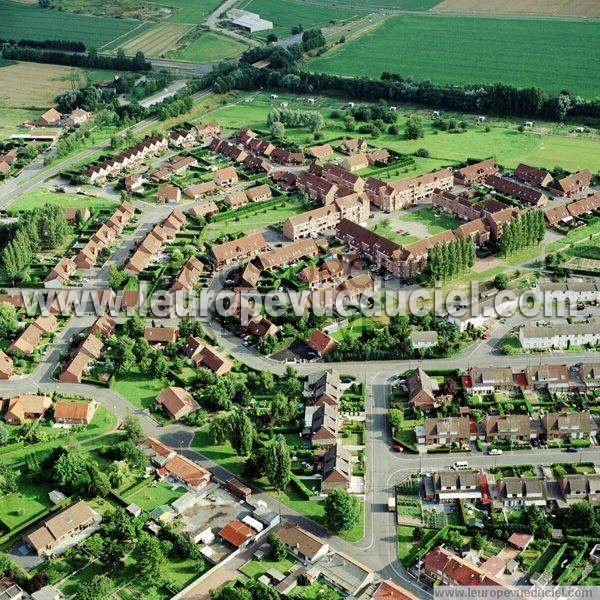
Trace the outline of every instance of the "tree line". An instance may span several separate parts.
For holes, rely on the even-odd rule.
[[[95,49],[91,49],[86,53],[71,53],[27,47],[11,46],[5,45],[2,51],[3,58],[7,60],[15,60],[71,66],[96,69],[131,71],[150,71],[152,67],[151,63],[146,60],[143,53],[139,52],[133,57],[127,57],[120,49],[115,56],[99,55]]]
[[[21,39],[17,40],[0,38],[0,44],[7,44],[13,46],[35,48],[49,50],[55,50],[73,52],[86,52],[86,46],[82,41],[62,40],[48,39],[43,41],[30,39]]]
[[[20,213],[18,224],[6,245],[0,253],[0,260],[6,275],[11,281],[24,280],[27,271],[34,259],[36,253],[42,250],[49,250],[59,247],[64,241],[70,230],[64,211],[61,207],[47,204],[42,207]]]
[[[463,240],[458,240],[447,243],[440,243],[435,245],[429,249],[427,259],[427,268],[433,280],[444,280],[459,274],[470,268],[474,265],[476,258],[475,246],[470,238]]]
[[[540,244],[544,237],[545,227],[544,212],[541,210],[530,210],[513,219],[504,225],[500,245],[501,250],[504,255],[508,256],[524,248]]]
[[[236,89],[256,89],[260,86],[303,94],[320,93],[331,93],[366,101],[383,101],[416,104],[434,109],[530,117],[541,117],[560,122],[570,116],[600,118],[600,99],[585,99],[565,91],[558,94],[550,94],[537,87],[519,88],[502,83],[451,85],[436,84],[429,81],[419,82],[390,73],[384,73],[381,78],[367,77],[347,77],[329,74],[304,72],[296,68],[297,52],[293,46],[287,49],[261,49],[262,58],[271,57],[270,69],[259,69],[252,67],[251,55],[243,56],[238,65],[224,70],[216,70],[207,75],[206,81],[221,93]]]

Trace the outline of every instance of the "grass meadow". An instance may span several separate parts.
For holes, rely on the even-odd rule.
[[[54,39],[80,41],[91,47],[98,48],[127,33],[139,25],[138,21],[123,19],[99,17],[39,8],[37,4],[28,4],[13,2],[9,0],[0,0],[0,38],[7,39],[30,39],[39,40]]]
[[[248,48],[245,44],[231,38],[211,32],[203,32],[184,49],[179,52],[176,57],[177,59],[198,62],[215,62],[237,57]]]
[[[310,70],[349,76],[362,75],[378,76],[384,71],[390,71],[419,81],[428,80],[442,84],[483,83],[503,82],[517,86],[537,86],[552,92],[568,89],[584,96],[595,97],[600,86],[600,73],[595,66],[600,62],[600,22],[465,17],[461,16],[404,14],[386,19],[378,26],[363,35],[336,47],[307,65]]]

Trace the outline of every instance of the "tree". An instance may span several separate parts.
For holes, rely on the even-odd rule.
[[[445,541],[451,546],[456,549],[459,549],[463,544],[463,539],[460,533],[454,529],[450,529],[445,537]]]
[[[335,489],[330,491],[325,502],[325,522],[328,528],[337,533],[341,531],[347,531],[353,528],[357,524],[359,517],[359,507],[358,500],[344,489]]]
[[[413,140],[418,139],[424,137],[424,131],[422,122],[419,116],[412,116],[407,120],[404,131],[405,138],[409,140]]]
[[[229,419],[229,439],[232,446],[238,455],[243,456],[248,456],[252,449],[252,443],[254,435],[254,427],[251,421],[245,411],[241,409],[237,409],[230,414]]]
[[[472,538],[472,546],[477,550],[482,550],[485,544],[486,540],[486,538],[480,533],[475,533]]]
[[[285,545],[278,536],[274,533],[270,533],[267,539],[270,546],[270,557],[275,561],[279,561],[286,557],[287,553],[287,549]]]
[[[108,466],[107,473],[108,477],[112,487],[117,488],[123,486],[130,476],[130,471],[129,466],[127,462],[122,460],[123,461],[115,461]]]
[[[161,543],[159,539],[144,532],[141,532],[137,549],[139,557],[137,564],[141,578],[145,581],[154,583],[162,581],[164,562],[165,564],[165,546],[166,542]]]
[[[230,424],[229,415],[224,412],[214,414],[209,423],[208,434],[212,444],[217,445],[223,444],[229,438]]]
[[[291,399],[282,393],[277,393],[273,398],[271,404],[271,409],[270,413],[276,423],[282,424],[290,422],[296,415],[298,406],[297,401],[293,398]]]
[[[94,576],[91,580],[80,584],[77,590],[76,597],[81,598],[86,598],[86,600],[108,600],[113,592],[112,582],[106,576]]]
[[[288,484],[291,478],[291,461],[288,448],[284,437],[279,435],[273,443],[267,448],[265,456],[265,471],[269,481],[277,491],[283,491]]]
[[[412,539],[417,542],[422,541],[424,536],[423,529],[419,527],[414,527],[412,535]]]
[[[133,442],[137,442],[143,438],[144,434],[138,417],[134,415],[130,412],[128,412],[125,417],[123,421],[123,427],[125,434],[126,439]]]
[[[593,529],[595,524],[594,509],[589,501],[583,500],[570,505],[564,516],[564,523],[567,527],[580,530],[585,530],[589,531]]]
[[[16,308],[11,304],[3,302],[0,305],[0,338],[7,339],[9,335],[16,331],[18,326],[18,321]]]
[[[284,124],[279,121],[271,123],[270,130],[271,134],[276,140],[281,141],[285,138],[285,128]]]
[[[118,268],[116,264],[112,263],[109,267],[108,276],[108,281],[109,287],[113,290],[118,290],[127,278],[127,276],[122,270]]]
[[[60,488],[64,488],[70,492],[80,492],[88,488],[91,483],[88,461],[76,448],[67,448],[62,451],[54,466],[54,479]]]

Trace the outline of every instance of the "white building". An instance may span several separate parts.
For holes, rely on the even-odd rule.
[[[512,316],[518,307],[520,291],[516,290],[506,290],[481,300],[477,300],[466,306],[448,307],[448,314],[445,319],[457,329],[462,332],[471,329],[483,327],[491,323],[494,319],[498,318]]]
[[[412,347],[415,349],[424,349],[434,347],[438,344],[438,335],[436,331],[412,331],[409,335]]]
[[[523,325],[519,331],[519,339],[521,344],[524,349],[538,349],[565,348],[571,345],[585,345],[589,344],[596,345],[600,343],[600,321],[590,321],[592,322],[571,324],[566,322],[562,323],[552,323],[545,325]]]
[[[239,9],[232,9],[227,12],[227,19],[234,25],[251,33],[271,29],[274,27],[272,22],[261,18],[258,14]]]

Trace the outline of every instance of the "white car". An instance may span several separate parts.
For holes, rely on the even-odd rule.
[[[502,450],[500,449],[494,448],[489,450],[489,455],[502,455]]]

